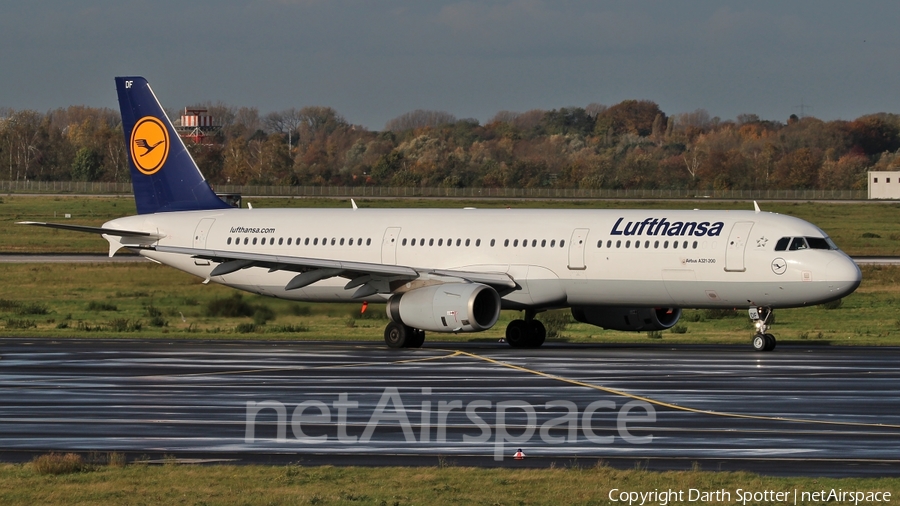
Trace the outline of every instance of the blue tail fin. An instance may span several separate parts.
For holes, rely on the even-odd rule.
[[[144,78],[140,77],[116,77],[116,84],[136,205],[139,214],[175,211],[217,209],[230,208],[227,204],[217,197],[205,179]]]

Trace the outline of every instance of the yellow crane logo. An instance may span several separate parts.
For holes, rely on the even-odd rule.
[[[145,175],[152,175],[159,171],[166,161],[169,151],[169,134],[163,122],[157,118],[150,116],[146,116],[137,121],[131,133],[130,147],[132,160],[137,169]]]

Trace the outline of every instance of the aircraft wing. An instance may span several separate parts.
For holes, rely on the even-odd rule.
[[[299,289],[321,280],[333,277],[341,277],[349,279],[345,289],[359,288],[354,294],[354,298],[364,297],[378,293],[392,293],[397,286],[422,278],[449,278],[485,284],[494,288],[502,295],[518,288],[518,284],[506,273],[477,272],[449,269],[425,269],[405,266],[278,255],[157,245],[149,248],[161,252],[188,255],[200,259],[210,260],[219,264],[210,273],[210,277],[225,275],[245,268],[256,267],[268,268],[271,272],[281,270],[299,272],[285,287],[286,290]]]

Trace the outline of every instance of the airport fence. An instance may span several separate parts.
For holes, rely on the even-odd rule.
[[[253,185],[215,185],[216,193],[236,193],[244,196],[263,197],[330,197],[415,198],[419,197],[442,198],[533,198],[556,199],[682,199],[789,200],[862,200],[868,197],[866,190],[716,190],[702,191],[686,189],[572,189],[550,188],[462,188],[416,187],[344,186],[275,186]],[[16,193],[29,194],[89,194],[94,195],[117,194],[132,194],[132,183],[57,181],[0,181],[0,192],[10,194]]]

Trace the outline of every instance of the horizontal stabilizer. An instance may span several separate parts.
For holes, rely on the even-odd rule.
[[[88,233],[103,234],[122,237],[144,237],[158,239],[164,237],[163,235],[148,233],[149,232],[121,230],[99,227],[65,224],[41,222],[35,222],[27,221],[25,222],[17,222],[17,224],[25,225],[38,226]]]

